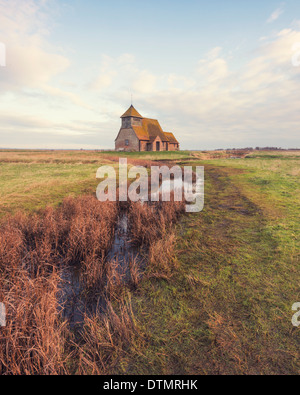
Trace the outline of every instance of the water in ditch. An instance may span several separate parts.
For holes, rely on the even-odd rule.
[[[83,324],[85,315],[89,316],[98,313],[104,313],[106,306],[105,289],[95,292],[94,297],[87,293],[84,285],[81,280],[81,269],[79,264],[75,266],[67,266],[62,269],[61,276],[59,303],[61,307],[63,318],[67,320],[72,327]],[[125,283],[130,282],[130,262],[134,260],[143,268],[145,261],[141,252],[132,242],[130,238],[130,233],[128,221],[128,215],[125,211],[120,213],[116,225],[112,245],[106,257],[106,262],[115,264],[116,269]]]
[[[68,320],[71,326],[79,325],[83,323],[85,314],[90,315],[97,313],[104,313],[106,306],[105,291],[96,293],[91,299],[89,294],[87,296],[85,288],[81,280],[81,272],[80,265],[75,266],[67,266],[62,269],[60,289],[60,296],[59,300],[64,318]],[[106,257],[106,262],[114,262],[116,269],[123,279],[124,283],[130,282],[130,262],[135,261],[142,270],[145,266],[144,251],[138,249],[132,242],[130,238],[130,232],[128,220],[128,214],[125,210],[120,212],[116,225],[112,245]],[[181,179],[176,180],[163,181],[157,192],[158,196],[163,192],[174,192],[179,188],[189,190],[190,186],[185,184]],[[194,193],[203,186],[202,181],[198,180],[190,192]]]

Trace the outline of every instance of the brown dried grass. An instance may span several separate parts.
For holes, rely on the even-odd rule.
[[[185,209],[184,202],[176,202],[172,201],[170,202],[159,202],[150,206],[145,204],[132,204],[129,211],[129,221],[133,242],[138,245],[144,245],[148,247],[159,239],[162,239],[167,233],[171,227],[178,219]]]
[[[77,349],[78,357],[78,374],[91,374],[104,375],[111,374],[112,370],[116,368],[121,358],[130,348],[131,352],[138,347],[136,341],[137,337],[141,340],[142,336],[139,332],[138,326],[135,320],[131,304],[130,298],[126,300],[122,298],[119,302],[116,310],[109,300],[107,303],[107,311],[105,316],[96,315],[92,317],[85,317],[85,327],[82,336],[82,345],[78,345]]]
[[[127,294],[129,285],[131,290],[136,290],[142,278],[142,271],[138,259],[133,258],[129,263],[129,273],[123,273],[115,259],[107,262],[106,257],[113,240],[116,223],[121,207],[116,203],[101,203],[91,197],[66,198],[58,209],[48,208],[38,214],[29,216],[19,213],[2,224],[0,230],[0,300],[4,302],[7,308],[7,327],[1,328],[0,351],[0,375],[39,374],[51,375],[76,373],[83,374],[91,373],[106,374],[116,367],[119,360],[128,349],[138,349],[137,343],[141,338]],[[178,217],[184,210],[184,204],[172,202],[164,203],[159,202],[150,206],[137,203],[127,203],[130,230],[135,245],[146,247],[149,252],[148,278],[171,278],[175,237],[171,230]],[[101,289],[106,298],[107,311],[105,315],[86,316],[83,329],[75,339],[67,322],[63,320],[61,307],[59,302],[61,275],[60,270],[66,266],[79,264],[81,268],[81,280],[87,292]],[[125,276],[129,277],[127,284],[124,280]]]
[[[35,278],[30,278],[27,271],[19,270],[14,277],[14,281],[6,281],[6,284],[1,283],[1,289],[6,288],[3,299],[7,309],[7,327],[1,328],[0,351],[0,375],[20,375],[49,374],[53,375],[66,373],[67,360],[70,358],[66,352],[66,340],[69,335],[66,323],[61,320],[58,313],[58,305],[57,298],[59,277],[55,270],[49,277],[39,276]]]
[[[1,329],[0,352],[0,374],[57,374],[66,373],[66,362],[70,357],[67,348],[67,339],[70,334],[66,324],[59,313],[59,299],[60,269],[67,264],[82,264],[83,279],[89,287],[103,278],[103,258],[110,246],[112,240],[117,214],[117,208],[115,203],[99,203],[96,199],[88,197],[76,199],[66,198],[61,206],[56,210],[48,208],[42,213],[30,216],[19,214],[8,219],[6,223],[1,226],[0,235],[0,300],[4,302],[7,309],[7,326]]]

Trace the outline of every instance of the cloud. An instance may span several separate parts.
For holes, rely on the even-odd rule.
[[[7,67],[1,69],[0,78],[0,82],[2,90],[21,90],[24,86],[39,87],[43,84],[49,83],[54,76],[65,71],[69,67],[70,63],[68,59],[62,55],[56,52],[58,50],[50,45],[47,40],[48,30],[43,26],[46,26],[47,17],[46,12],[49,1],[37,1],[29,0],[25,2],[21,2],[16,0],[0,0],[0,33],[5,39]]]
[[[219,47],[213,48],[191,68],[189,73],[181,74],[172,72],[164,74],[155,73],[149,68],[140,67],[139,62],[133,55],[127,54],[116,57],[102,56],[99,68],[100,72],[96,80],[89,85],[106,98],[107,106],[111,111],[107,127],[115,128],[116,134],[120,123],[111,123],[117,121],[124,109],[130,102],[130,91],[133,91],[134,103],[142,115],[158,118],[165,129],[173,131],[180,139],[184,148],[209,148],[241,146],[274,145],[296,146],[299,133],[298,126],[300,122],[300,98],[298,93],[300,86],[300,68],[292,67],[292,47],[295,42],[300,42],[300,30],[284,29],[262,41],[258,39],[256,52],[248,54],[249,60],[239,60],[237,69],[233,55],[228,55]],[[113,144],[114,133],[111,133],[111,148]]]
[[[27,89],[34,90],[38,90],[49,96],[61,100],[69,101],[76,105],[88,109],[92,109],[75,93],[66,91],[53,85],[55,78],[68,70],[71,64],[70,60],[62,54],[61,48],[53,46],[48,39],[50,34],[49,27],[56,10],[55,6],[56,2],[52,0],[28,0],[24,1],[14,0],[0,0],[0,35],[5,36],[6,58],[6,67],[0,68],[0,91],[3,95],[6,92],[13,92],[17,95],[26,92]]]
[[[15,146],[16,141],[24,146],[55,148],[87,148],[113,148],[114,140],[120,126],[119,117],[130,103],[132,91],[135,105],[142,115],[159,119],[164,129],[174,132],[180,140],[183,148],[193,149],[265,145],[299,146],[300,102],[300,67],[293,67],[292,60],[297,54],[296,44],[300,42],[300,29],[295,24],[257,42],[257,49],[250,53],[231,52],[227,53],[220,47],[214,47],[183,72],[176,72],[172,69],[164,73],[159,73],[129,52],[116,56],[102,54],[95,72],[79,79],[73,66],[62,49],[51,44],[51,13],[48,9],[53,0],[29,0],[25,2],[14,0],[0,0],[0,31],[6,37],[8,67],[0,69],[0,124],[1,146]],[[279,14],[274,12],[273,19]]]
[[[138,92],[136,93],[146,94],[153,91],[158,78],[153,74],[147,70],[143,70],[138,73],[132,84],[133,91]]]
[[[212,60],[210,59],[206,59],[199,61],[199,66],[197,70],[197,71],[199,75],[206,83],[210,81],[210,83],[222,80],[227,77],[229,73],[228,68],[227,61],[221,58],[217,58]]]
[[[69,61],[61,55],[48,52],[42,49],[42,43],[38,43],[36,39],[32,39],[28,38],[26,43],[21,44],[15,39],[7,39],[6,45],[7,51],[7,67],[1,69],[0,79],[0,83],[2,90],[10,90],[17,91],[21,90],[25,87],[36,88],[40,88],[44,85],[50,82],[53,77],[65,71],[69,66]]]
[[[284,12],[284,7],[282,4],[280,7],[273,11],[273,12],[270,16],[267,21],[267,23],[272,23],[279,19],[279,18]]]
[[[104,54],[101,57],[100,64],[98,70],[98,76],[89,83],[88,87],[93,90],[100,92],[108,88],[113,88],[118,86],[125,81],[129,82],[128,88],[133,83],[133,79],[136,72],[139,72],[136,65],[136,60],[134,56],[130,54],[126,53],[114,58]]]
[[[0,111],[0,117],[1,121],[0,128],[0,147],[11,148],[46,148],[61,149],[65,148],[78,149],[107,149],[111,147],[105,144],[105,139],[111,128],[105,122],[97,121],[86,121],[76,120],[72,121],[56,122],[37,116],[29,116],[23,113],[14,114],[10,112]]]
[[[189,79],[184,75],[169,74],[162,76],[156,75],[157,84],[150,84],[147,92],[135,92],[135,102],[139,103],[138,109],[144,115],[157,116],[165,129],[170,129],[179,136],[183,146],[191,149],[196,147],[205,148],[266,145],[299,146],[300,102],[299,90],[300,86],[300,68],[293,67],[291,59],[293,43],[300,42],[300,31],[285,29],[263,43],[259,40],[255,57],[241,64],[238,70],[233,67],[220,48],[213,49],[203,58],[199,62],[189,74]],[[142,75],[147,83],[147,76],[152,74],[150,70]],[[139,84],[143,84],[142,77]]]
[[[46,85],[42,85],[41,87],[45,93],[49,94],[57,99],[66,99],[76,106],[81,107],[85,109],[95,111],[94,107],[90,105],[88,105],[85,101],[80,98],[80,96],[71,92],[67,92],[59,88],[53,87]]]

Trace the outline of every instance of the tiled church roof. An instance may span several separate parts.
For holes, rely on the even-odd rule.
[[[168,140],[170,143],[174,143],[179,144],[179,143],[173,134],[174,133],[165,132],[164,133],[168,139]]]
[[[142,121],[142,126],[132,126],[133,129],[140,140],[149,141],[153,141],[158,137],[160,137],[161,141],[165,142],[169,141],[168,137],[166,135],[163,131],[158,121],[153,119],[143,118]]]
[[[174,143],[178,144],[178,142],[172,133],[167,133],[163,131],[158,121],[154,119],[144,118],[139,114],[135,108],[131,104],[131,106],[125,113],[121,118],[132,117],[137,118],[141,118],[142,122],[142,126],[137,126],[133,125],[132,127],[135,133],[139,140],[144,141],[148,141],[153,142],[159,136],[162,142],[167,142]]]

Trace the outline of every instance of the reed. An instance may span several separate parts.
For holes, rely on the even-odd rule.
[[[77,346],[77,351],[78,367],[77,374],[83,374],[104,375],[111,374],[112,370],[117,368],[120,358],[124,356],[128,350],[133,350],[137,347],[136,338],[141,338],[138,327],[133,312],[130,298],[122,298],[117,304],[117,308],[109,301],[107,301],[107,311],[105,316],[95,315],[92,317],[85,316],[85,327],[81,334],[81,342]]]
[[[121,210],[128,210],[129,230],[134,244],[147,250],[149,254],[145,277],[170,278],[172,270],[175,239],[172,228],[184,208],[184,204],[173,202],[163,203],[159,202],[152,205],[126,202],[123,205],[111,202],[100,203],[94,197],[66,198],[58,209],[48,208],[31,216],[20,213],[7,219],[0,227],[0,300],[4,302],[7,308],[7,327],[1,328],[0,349],[0,375],[36,374],[48,375],[78,373],[91,373],[106,374],[117,367],[119,359],[129,350],[139,349],[137,345],[143,335],[138,331],[127,290],[136,291],[143,277],[139,258],[129,259],[127,272],[116,259],[107,260],[107,254],[113,242],[117,220]],[[71,328],[63,314],[64,306],[60,306],[61,294],[62,271],[69,265],[80,266],[80,279],[87,301],[94,296],[105,298],[105,314],[85,315],[83,326],[79,333]],[[87,307],[82,311],[90,311]]]

